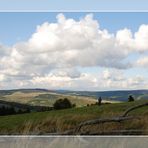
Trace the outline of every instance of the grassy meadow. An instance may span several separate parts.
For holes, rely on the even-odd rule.
[[[137,101],[133,102],[129,102],[112,104],[106,104],[99,106],[95,105],[93,106],[68,109],[60,110],[56,110],[44,112],[39,112],[24,114],[18,115],[0,116],[0,134],[44,134],[61,133],[67,130],[75,128],[77,125],[83,121],[90,120],[90,119],[114,117],[121,115],[125,110],[132,106],[146,102],[147,101]],[[141,108],[131,112],[130,115],[138,116],[141,118],[139,119],[135,119],[130,121],[126,121],[119,123],[108,123],[90,126],[83,127],[81,130],[88,131],[88,135],[90,131],[91,132],[95,132],[117,130],[143,130],[147,131],[148,129],[148,106]],[[142,133],[140,134],[144,134],[146,133]],[[80,133],[75,133],[78,134]]]

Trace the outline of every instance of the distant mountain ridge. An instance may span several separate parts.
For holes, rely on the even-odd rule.
[[[33,88],[30,89],[27,88],[23,89],[16,89],[4,90],[0,90],[0,95],[7,95],[11,94],[15,92],[21,92],[25,93],[30,92],[38,92],[41,91],[46,92],[50,91],[46,89],[35,88],[31,89]]]
[[[110,100],[114,100],[125,101],[127,100],[129,95],[133,95],[136,99],[148,99],[148,90],[122,90],[106,91],[75,91],[57,90],[56,92],[64,94],[75,95],[86,96],[97,97],[95,98],[102,97],[104,99]]]
[[[59,94],[73,95],[76,96],[84,96],[93,97],[97,99],[98,97],[102,97],[102,99],[110,100],[127,101],[129,95],[133,95],[137,100],[142,99],[148,99],[148,90],[122,90],[106,91],[79,91],[63,90],[52,90],[37,88],[30,88],[32,89],[27,88],[25,89],[18,89],[4,90],[0,90],[0,96],[3,95],[9,95],[15,92],[21,92],[25,93],[36,92],[51,92]]]

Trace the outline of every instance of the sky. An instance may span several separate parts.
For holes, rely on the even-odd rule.
[[[100,91],[107,90],[148,89],[148,75],[147,77],[148,69],[148,12],[133,12],[135,13],[127,12],[94,12],[96,13],[88,12],[79,12],[75,13],[69,12],[57,12],[53,13],[49,12],[23,12],[10,12],[0,12],[0,19],[1,20],[0,27],[0,89],[27,88],[36,88],[59,89]]]
[[[69,11],[74,10],[78,11],[95,10],[100,11],[104,10],[122,11],[134,11],[148,10],[148,1],[146,0],[59,0],[35,0],[0,0],[0,10],[3,11],[16,11],[20,10],[23,11],[27,10],[36,11],[43,11],[41,10],[48,11],[52,11],[67,10]]]

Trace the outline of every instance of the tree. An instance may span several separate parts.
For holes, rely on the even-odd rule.
[[[20,114],[24,113],[23,112],[20,108],[17,113]]]
[[[66,98],[62,99],[56,100],[54,104],[53,105],[54,109],[63,109],[72,108],[73,106],[73,104]]]
[[[10,107],[9,109],[8,107],[9,113],[10,114],[16,114],[15,108],[14,107]]]
[[[130,102],[134,101],[134,98],[131,94],[128,98],[128,102]]]
[[[98,100],[98,104],[100,107],[102,100],[102,98],[100,96]]]
[[[76,106],[75,102],[73,105],[72,103],[72,107],[76,107]]]

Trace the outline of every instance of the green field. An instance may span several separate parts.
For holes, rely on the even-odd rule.
[[[86,107],[76,108],[61,110],[55,110],[47,112],[40,112],[25,114],[17,115],[5,116],[1,116],[0,119],[0,134],[40,134],[59,133],[69,129],[75,128],[80,122],[92,119],[100,118],[115,117],[120,115],[127,109],[132,106],[142,103],[146,101],[136,101],[134,102],[130,102],[114,104],[105,104],[101,106],[95,106],[97,105]],[[107,129],[103,124],[102,127],[99,125],[93,126],[93,128],[88,126],[87,130],[106,130],[117,129],[115,130],[122,129],[139,129],[148,130],[148,107],[145,107],[141,108],[131,112],[130,115],[139,116],[142,118],[139,120],[126,121],[122,123],[110,123],[110,125],[107,124]]]

